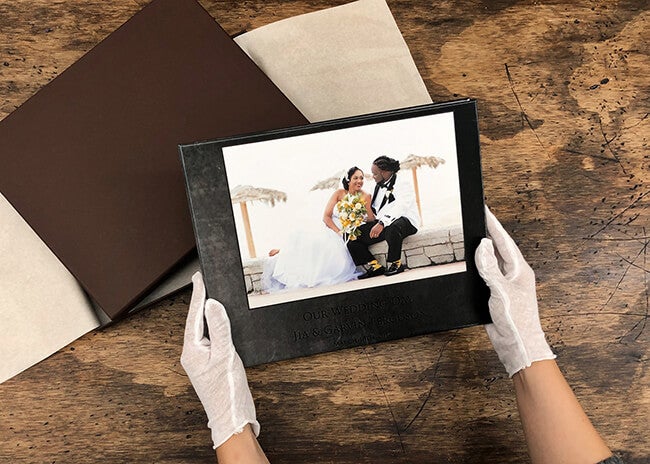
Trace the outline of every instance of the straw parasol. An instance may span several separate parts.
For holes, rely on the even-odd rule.
[[[255,259],[256,255],[251,228],[247,205],[248,202],[259,202],[268,204],[273,208],[277,202],[286,202],[287,198],[286,192],[265,188],[256,187],[248,185],[238,185],[232,189],[230,193],[232,203],[235,204],[239,203],[245,228],[247,243],[250,257]]]
[[[331,176],[316,183],[309,191],[322,190],[329,190],[336,189],[340,182],[345,172],[345,171],[341,170]]]
[[[410,154],[405,159],[400,162],[400,169],[411,169],[412,171],[415,192],[417,205],[421,222],[422,220],[422,215],[417,173],[417,169],[424,166],[434,168],[434,169],[440,165],[445,163],[445,159],[434,156],[421,156]]]
[[[346,170],[341,170],[331,176],[316,183],[309,191],[322,190],[334,190],[341,186],[341,181],[343,177],[346,173]],[[364,173],[364,178],[368,180],[372,178],[372,175],[368,173]]]

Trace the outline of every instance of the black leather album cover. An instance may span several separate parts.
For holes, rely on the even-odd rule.
[[[471,258],[485,231],[485,225],[476,101],[466,100],[433,104],[200,143],[179,146],[200,260],[208,295],[223,303],[230,317],[234,343],[246,366],[489,322],[488,293]]]

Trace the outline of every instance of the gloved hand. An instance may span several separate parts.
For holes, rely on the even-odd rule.
[[[488,236],[492,238],[483,238],[475,253],[475,261],[479,273],[490,289],[489,308],[493,323],[485,326],[489,337],[500,360],[505,367],[510,377],[520,370],[530,366],[533,362],[555,358],[547,342],[539,321],[534,272],[525,260],[517,246],[493,214],[485,207]]]
[[[241,433],[246,425],[250,424],[256,436],[259,436],[260,426],[256,419],[255,406],[249,389],[243,364],[232,343],[230,323],[224,307],[214,299],[206,299],[206,292],[201,274],[197,272],[192,278],[193,284],[193,291],[186,323],[181,362],[207,414],[209,427],[211,431],[214,448],[219,447],[234,434]],[[208,327],[209,339],[204,336],[204,314]]]

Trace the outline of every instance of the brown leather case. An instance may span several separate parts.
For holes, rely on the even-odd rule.
[[[0,190],[72,273],[109,317],[115,318],[128,309],[195,248],[195,244],[177,144],[308,123],[304,117],[214,21],[204,9],[193,0],[154,0],[0,123]]]

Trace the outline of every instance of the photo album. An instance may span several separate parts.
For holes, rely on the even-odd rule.
[[[222,302],[230,317],[234,345],[246,366],[490,322],[487,288],[476,271],[472,256],[485,231],[485,222],[476,100],[432,104],[180,146],[180,150],[199,257],[208,296]]]

